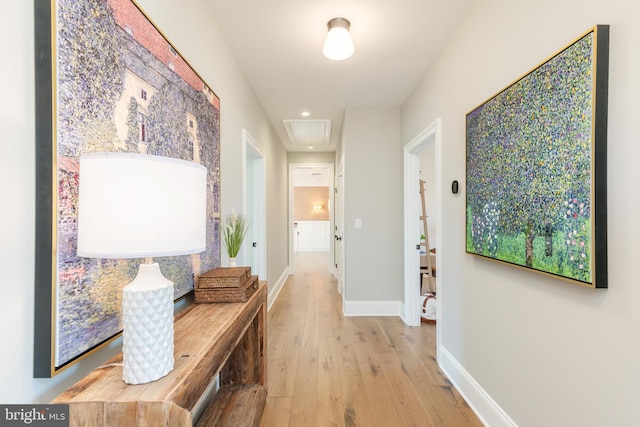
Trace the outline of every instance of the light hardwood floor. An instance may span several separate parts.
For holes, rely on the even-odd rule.
[[[261,427],[276,426],[308,427],[313,426],[449,426],[453,427],[482,426],[482,424],[437,366],[435,359],[435,324],[409,328],[398,317],[344,317],[335,279],[328,272],[329,254],[320,252],[307,252],[296,255],[294,274],[290,276],[268,314],[268,397],[261,423]]]

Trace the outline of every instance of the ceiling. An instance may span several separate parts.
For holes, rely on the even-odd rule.
[[[207,0],[221,28],[287,151],[308,151],[310,145],[317,151],[335,151],[341,130],[345,108],[392,108],[400,106],[419,82],[446,40],[475,0],[253,0]],[[355,47],[355,54],[345,61],[332,61],[323,56],[321,50],[327,30],[327,22],[334,17],[345,17],[352,23],[350,31]],[[308,117],[301,116],[304,111],[309,113]]]

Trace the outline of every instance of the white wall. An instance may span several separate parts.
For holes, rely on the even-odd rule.
[[[403,153],[397,149],[400,138],[400,110],[390,109],[347,109],[344,122],[342,147],[345,157],[345,211],[345,224],[344,237],[345,243],[346,289],[345,298],[346,302],[367,301],[403,301],[403,173]],[[355,219],[362,219],[362,229],[355,228]]]
[[[402,139],[405,144],[437,118],[442,118],[443,223],[442,236],[442,291],[442,346],[518,426],[555,426],[638,426],[640,395],[640,309],[640,289],[636,265],[640,256],[640,223],[637,218],[640,207],[637,185],[640,180],[637,122],[640,115],[640,24],[640,4],[634,1],[557,0],[523,1],[483,0],[478,2],[445,47],[439,58],[402,108]],[[609,290],[593,290],[465,254],[465,197],[452,196],[449,185],[454,178],[464,184],[465,152],[465,114],[578,37],[595,24],[611,24],[608,153],[608,234]]]
[[[307,152],[289,152],[287,157],[288,159],[288,163],[334,163],[335,159],[335,152]]]
[[[0,15],[0,35],[5,42],[5,61],[0,69],[0,124],[1,128],[0,183],[2,206],[0,210],[0,291],[3,296],[0,300],[0,330],[3,343],[0,355],[0,403],[47,402],[119,350],[116,344],[78,363],[53,379],[32,379],[33,351],[35,206],[35,154],[33,1],[6,0]],[[222,212],[242,209],[241,146],[242,128],[247,128],[266,153],[267,181],[268,274],[269,286],[273,285],[287,269],[286,219],[287,215],[287,177],[286,154],[252,89],[220,32],[204,0],[184,2],[177,0],[138,0],[139,5],[221,98],[222,182]]]
[[[296,221],[298,227],[294,227],[295,237],[294,235],[296,250],[301,252],[308,251],[330,251],[330,221]]]

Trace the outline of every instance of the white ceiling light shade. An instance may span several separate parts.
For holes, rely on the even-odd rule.
[[[328,31],[323,48],[323,53],[327,58],[338,61],[349,58],[354,52],[354,45],[349,33],[350,23],[346,18],[336,17],[327,22]]]

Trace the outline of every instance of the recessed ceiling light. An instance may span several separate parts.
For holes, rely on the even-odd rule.
[[[311,114],[307,111],[304,111],[300,114],[304,117],[307,117]]]
[[[313,146],[309,146],[308,148],[309,150],[313,150],[314,149]]]

